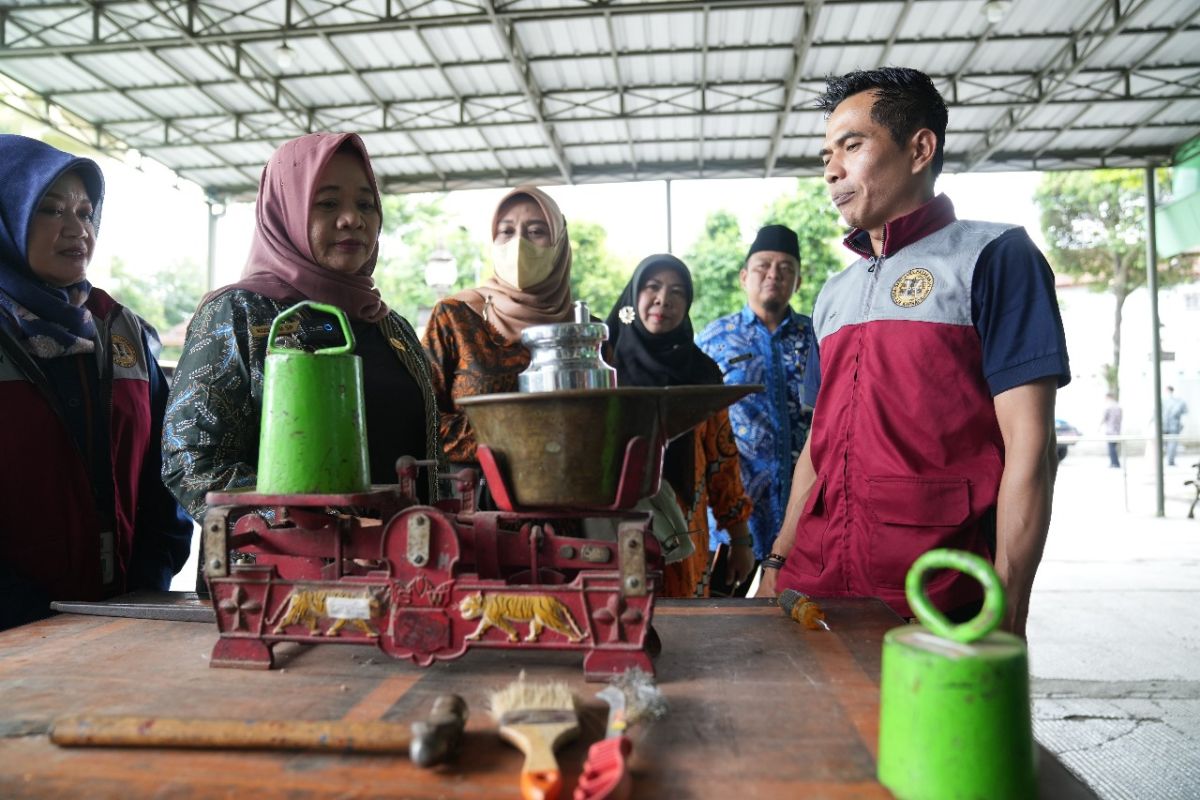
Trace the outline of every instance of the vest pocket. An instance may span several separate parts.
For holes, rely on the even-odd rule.
[[[904,588],[907,573],[915,559],[928,550],[940,547],[955,547],[962,537],[962,526],[970,516],[970,482],[961,478],[869,477],[866,481],[870,526],[868,549],[869,570],[871,582],[879,587]],[[954,572],[946,570],[935,573],[928,582],[932,588],[952,578]]]
[[[818,576],[824,571],[823,546],[829,522],[825,501],[826,482],[824,477],[818,477],[804,505],[796,534],[796,540],[790,558],[796,561],[798,573],[808,576]]]

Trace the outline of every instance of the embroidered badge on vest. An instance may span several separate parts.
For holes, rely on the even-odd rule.
[[[125,337],[118,334],[113,334],[111,338],[113,354],[113,361],[115,365],[124,368],[129,368],[134,366],[137,362],[137,352],[131,342]]]
[[[923,268],[912,268],[896,281],[891,290],[891,296],[894,303],[898,306],[905,308],[915,307],[924,301],[932,291],[934,284],[934,278],[931,272]]]

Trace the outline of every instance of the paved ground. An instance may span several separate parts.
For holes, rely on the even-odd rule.
[[[1143,458],[1127,458],[1123,470],[1109,469],[1106,456],[1072,453],[1060,466],[1051,532],[1034,591],[1028,628],[1036,736],[1104,799],[1200,798],[1200,519],[1185,519],[1194,491],[1182,483],[1195,473],[1182,466],[1168,468],[1166,518],[1155,518],[1153,466]],[[1193,454],[1179,458],[1179,465],[1195,463],[1200,457]]]

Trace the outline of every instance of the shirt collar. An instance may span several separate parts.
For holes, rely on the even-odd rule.
[[[911,212],[885,224],[883,231],[883,244],[881,256],[891,256],[902,248],[927,236],[954,222],[956,218],[952,202],[945,194],[941,193]],[[844,246],[865,258],[874,257],[868,231],[856,228],[849,233],[843,241]]]
[[[756,323],[765,327],[765,323],[762,322],[747,303],[743,307],[740,313],[740,319],[743,325],[750,326]],[[795,311],[789,304],[786,313],[780,322],[776,329],[776,333],[789,324],[796,315]]]

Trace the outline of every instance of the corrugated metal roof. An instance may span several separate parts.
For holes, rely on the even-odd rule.
[[[114,153],[135,148],[219,196],[252,194],[263,163],[275,145],[313,128],[363,132],[383,184],[403,191],[502,185],[523,181],[580,182],[645,178],[816,174],[824,124],[812,105],[827,75],[887,64],[917,67],[931,73],[950,105],[947,170],[1111,166],[1166,162],[1175,147],[1200,134],[1200,5],[1194,0],[1014,0],[994,24],[984,15],[985,0],[509,0],[437,0],[408,4],[376,0],[313,3],[296,0],[210,0],[165,5],[147,0],[112,0],[84,6],[53,0],[0,0],[0,100],[51,125],[65,111],[81,141]],[[279,58],[285,42],[291,61]]]

